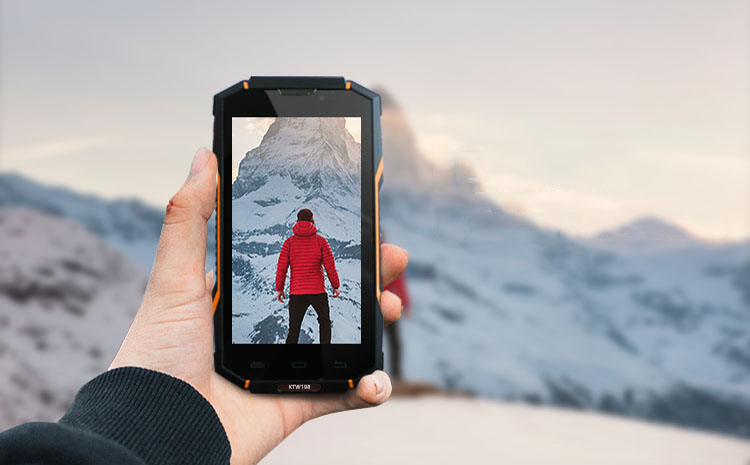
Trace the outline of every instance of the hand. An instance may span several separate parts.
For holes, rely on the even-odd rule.
[[[333,297],[336,298],[340,296],[340,290],[338,288],[334,288],[336,289],[333,289]]]
[[[284,301],[285,295],[284,291],[277,291],[276,293],[276,297],[279,302],[283,303]]]
[[[143,300],[132,324],[110,368],[136,366],[163,372],[183,380],[199,391],[214,406],[232,445],[232,464],[256,463],[274,447],[304,422],[325,414],[350,409],[379,405],[391,396],[391,383],[386,373],[378,371],[363,377],[356,388],[343,394],[310,396],[253,395],[215,373],[213,362],[213,336],[212,303],[213,273],[204,276],[205,263],[206,223],[215,206],[217,158],[205,148],[196,153],[188,179],[170,201],[166,211],[154,265]],[[381,247],[381,279],[385,287],[404,271],[408,260],[407,251],[387,243]],[[402,306],[399,297],[385,290],[379,298],[386,325],[400,318]]]

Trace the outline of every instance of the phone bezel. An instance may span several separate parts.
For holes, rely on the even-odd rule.
[[[318,392],[331,392],[353,387],[354,381],[382,366],[382,316],[376,297],[379,293],[376,267],[378,239],[376,212],[377,183],[375,179],[376,163],[380,161],[379,101],[350,89],[312,89],[290,93],[277,89],[254,89],[244,84],[233,92],[224,92],[215,98],[214,149],[219,161],[219,238],[218,267],[222,268],[219,275],[225,277],[217,282],[218,297],[215,312],[215,361],[217,371],[234,382],[254,392],[275,392],[275,383],[296,382],[314,382]],[[232,320],[231,297],[231,207],[232,193],[230,176],[223,173],[231,173],[232,136],[231,131],[233,117],[272,117],[277,116],[361,117],[362,195],[361,225],[362,263],[362,299],[361,344],[232,344],[231,329]]]

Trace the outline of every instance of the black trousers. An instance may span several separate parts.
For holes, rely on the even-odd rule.
[[[398,322],[395,322],[385,328],[386,334],[388,335],[389,351],[389,361],[388,374],[395,380],[400,380],[402,375],[401,370],[401,345]]]
[[[325,292],[320,294],[305,294],[297,295],[291,294],[289,297],[289,332],[286,341],[287,344],[296,344],[298,340],[302,321],[309,306],[312,305],[318,316],[318,320],[320,329],[320,344],[329,344],[331,341],[331,328],[330,311],[328,301],[328,297]]]

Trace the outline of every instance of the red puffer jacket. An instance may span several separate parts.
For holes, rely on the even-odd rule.
[[[291,266],[290,289],[290,294],[318,294],[326,292],[324,283],[323,270],[324,266],[332,287],[336,290],[340,285],[332,251],[326,239],[318,235],[314,223],[307,221],[298,221],[292,228],[294,235],[286,239],[282,247],[278,262],[276,276],[276,291],[280,292],[284,290],[287,270]]]

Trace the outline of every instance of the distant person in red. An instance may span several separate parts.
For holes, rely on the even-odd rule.
[[[289,306],[289,332],[286,340],[286,344],[297,344],[302,321],[308,308],[311,304],[318,316],[320,331],[320,344],[327,344],[331,343],[331,324],[328,297],[325,290],[323,267],[333,288],[333,297],[339,297],[339,279],[331,249],[326,239],[318,235],[314,223],[312,210],[304,208],[297,213],[297,222],[292,229],[294,234],[285,240],[278,261],[276,277],[276,295],[279,302],[284,302],[284,291],[287,269],[291,267]]]
[[[401,340],[399,330],[400,325],[393,323],[385,328],[388,337],[389,345],[389,372],[395,381],[400,381],[402,377],[401,361],[402,357]],[[384,289],[396,294],[401,299],[403,314],[407,316],[410,308],[410,298],[405,279],[403,275],[401,275],[388,286]]]

